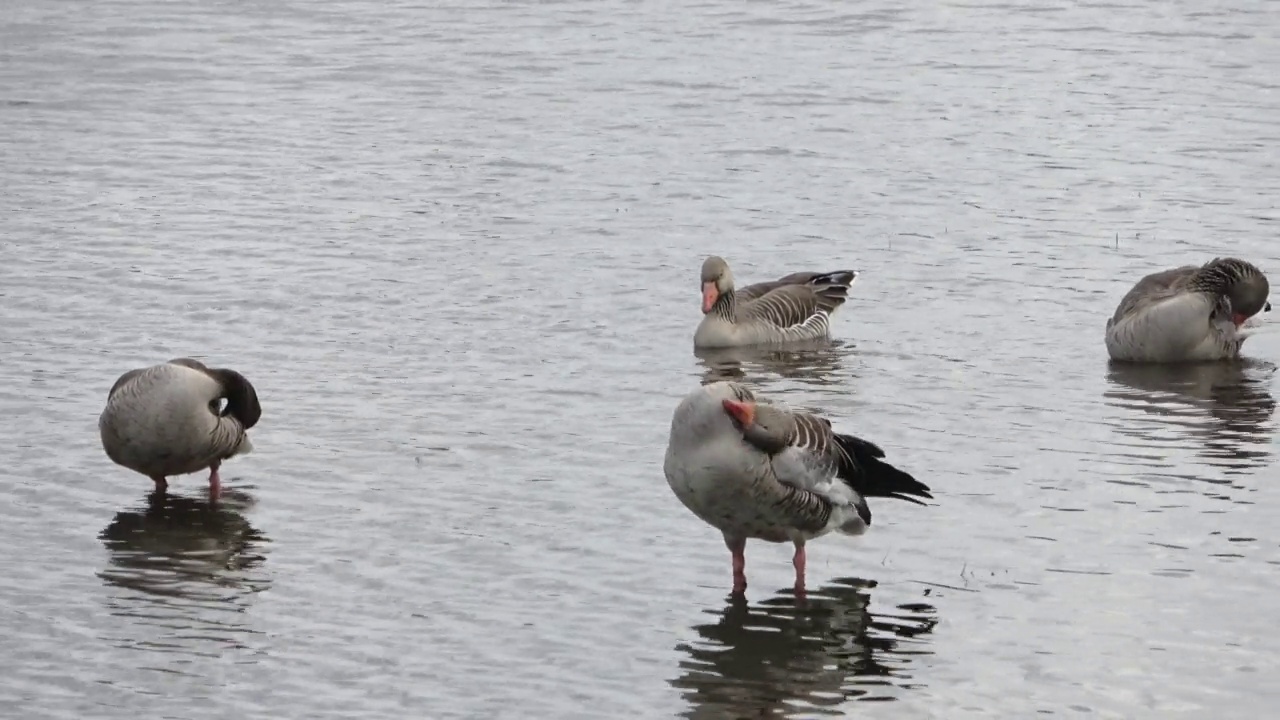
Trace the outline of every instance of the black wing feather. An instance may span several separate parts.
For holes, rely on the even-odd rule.
[[[834,438],[841,451],[837,475],[864,497],[891,497],[925,505],[919,498],[933,499],[929,488],[909,474],[884,461],[884,451],[875,444],[851,435],[834,434]]]

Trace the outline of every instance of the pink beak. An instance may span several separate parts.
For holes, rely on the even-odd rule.
[[[702,297],[702,312],[705,314],[709,312],[715,303],[719,296],[719,292],[714,281],[703,282]]]
[[[739,402],[727,399],[722,401],[722,405],[726,411],[738,421],[744,428],[750,426],[754,423],[755,411],[755,403],[749,402]]]
[[[1248,318],[1244,315],[1239,313],[1233,313],[1232,318],[1233,322],[1237,328],[1241,326]]]

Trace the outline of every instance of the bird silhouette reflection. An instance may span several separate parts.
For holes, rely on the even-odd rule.
[[[265,583],[251,572],[264,561],[264,547],[268,540],[247,521],[242,512],[253,504],[252,498],[240,491],[226,490],[218,502],[163,493],[152,493],[141,508],[120,511],[99,536],[109,552],[109,566],[99,574],[108,584],[140,591],[149,595],[196,600],[258,590]]]
[[[703,369],[702,385],[720,381],[744,381],[757,382],[767,386],[770,375],[817,385],[828,385],[840,382],[846,373],[844,369],[848,349],[842,344],[829,340],[820,340],[781,346],[771,346],[708,349],[696,348],[694,354]]]
[[[1175,442],[1195,441],[1206,464],[1238,470],[1250,469],[1264,465],[1270,456],[1270,443],[1275,429],[1272,420],[1276,403],[1269,389],[1276,366],[1262,361],[1239,360],[1210,363],[1160,364],[1112,363],[1108,371],[1109,387],[1105,394],[1111,405],[1140,411],[1142,417],[1156,422],[1126,424],[1117,428],[1121,433],[1159,444],[1167,444],[1171,432]]]
[[[682,716],[699,720],[826,714],[841,714],[840,708],[852,699],[892,699],[886,688],[911,688],[910,667],[919,656],[932,654],[925,637],[937,623],[934,606],[923,603],[899,606],[893,613],[872,613],[867,589],[875,583],[845,578],[811,591],[803,601],[785,592],[753,607],[739,595],[714,614],[715,622],[694,626],[699,641],[676,646],[685,656],[680,663],[681,674],[671,684],[680,689],[691,706]]]

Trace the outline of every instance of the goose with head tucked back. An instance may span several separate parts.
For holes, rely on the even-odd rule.
[[[1270,311],[1268,279],[1256,265],[1235,258],[1216,258],[1200,266],[1185,266],[1144,276],[1122,299],[1113,316],[1107,322],[1105,340],[1110,358],[1119,361],[1166,363],[1222,360],[1238,357],[1243,343],[1250,333],[1243,326],[1248,319],[1261,312]]]
[[[721,531],[732,556],[734,594],[746,591],[744,541],[754,538],[776,543],[790,541],[794,546],[795,591],[805,592],[806,541],[834,532],[860,536],[872,523],[868,497],[893,497],[923,504],[918,498],[933,498],[928,487],[885,461],[882,449],[855,436],[835,433],[826,418],[759,401],[751,390],[737,382],[716,382],[691,391],[674,411],[663,471],[676,497],[699,518]]]
[[[219,465],[232,456],[248,453],[253,448],[246,432],[260,420],[261,408],[254,387],[244,376],[234,370],[208,367],[193,358],[179,358],[151,367],[132,370],[122,375],[110,389],[106,407],[98,420],[101,440],[108,457],[116,463],[150,477],[160,492],[167,488],[167,477],[210,469],[209,483],[210,495],[215,498],[220,494]]]
[[[696,348],[713,348],[773,344],[822,339],[829,336],[830,315],[846,301],[850,287],[859,275],[856,271],[842,270],[827,272],[796,272],[774,281],[758,283],[737,289],[727,261],[713,255],[704,261],[701,272],[703,318],[695,332],[694,343]]]

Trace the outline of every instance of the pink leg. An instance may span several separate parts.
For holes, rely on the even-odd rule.
[[[726,538],[725,542],[732,555],[733,577],[733,594],[741,594],[745,593],[747,584],[745,574],[745,558],[744,554],[745,544],[745,539],[732,539]]]
[[[209,477],[209,492],[211,500],[216,500],[220,495],[220,479],[218,471],[221,462],[215,461],[211,466],[211,473]]]
[[[797,596],[802,597],[805,595],[805,581],[806,553],[804,544],[796,544],[795,552],[793,558],[793,565],[795,569],[795,585],[794,589]]]
[[[164,493],[167,489],[167,481],[165,477],[157,475],[159,476],[152,476],[151,478],[155,484],[155,491],[159,493]]]

